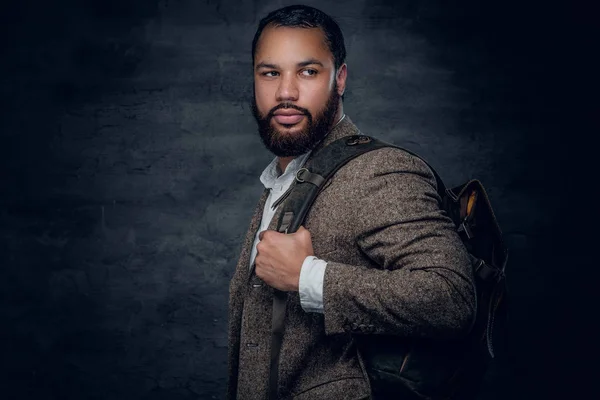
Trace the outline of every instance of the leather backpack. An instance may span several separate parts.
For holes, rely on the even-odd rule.
[[[453,188],[447,189],[436,171],[425,162],[434,174],[441,199],[441,207],[455,223],[457,231],[472,259],[477,301],[476,317],[469,333],[464,338],[445,341],[402,338],[395,336],[385,336],[355,335],[356,340],[363,358],[375,399],[427,399],[431,400],[454,399],[466,400],[475,397],[490,362],[495,356],[493,338],[502,332],[507,318],[506,281],[505,274],[508,252],[487,194],[480,181],[472,180]],[[278,203],[284,200],[277,228],[278,232],[293,233],[299,228],[319,192],[327,181],[347,162],[367,152],[387,147],[399,148],[421,159],[418,155],[408,150],[365,135],[354,135],[338,139],[314,153],[305,166],[298,171],[295,181]],[[270,389],[271,399],[276,399],[279,357],[285,318],[285,293],[275,290],[273,302],[270,378]]]

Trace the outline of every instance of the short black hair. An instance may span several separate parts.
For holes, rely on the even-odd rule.
[[[258,41],[265,27],[269,25],[280,27],[315,28],[321,28],[325,35],[326,42],[334,58],[335,69],[337,70],[344,64],[346,57],[346,51],[342,32],[338,24],[332,17],[317,9],[306,5],[292,5],[272,11],[260,21],[252,43],[252,64],[254,67],[254,59]]]

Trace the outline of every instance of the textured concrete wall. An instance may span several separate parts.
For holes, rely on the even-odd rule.
[[[259,18],[288,1],[172,1],[112,0],[44,2],[29,0],[2,6],[2,105],[0,157],[0,285],[1,351],[0,397],[7,399],[207,399],[223,397],[226,371],[227,291],[242,237],[261,188],[257,177],[271,157],[261,146],[249,108],[251,85],[250,43]],[[573,27],[574,15],[554,6],[512,2],[484,6],[477,1],[344,1],[308,1],[336,17],[346,36],[349,72],[345,111],[364,132],[409,147],[429,160],[450,186],[476,176],[486,184],[511,250],[510,287],[512,306],[511,351],[489,372],[481,399],[533,398],[562,390],[557,385],[541,383],[561,374],[559,359],[567,350],[548,337],[568,331],[553,305],[564,303],[555,295],[566,256],[554,234],[562,203],[553,186],[567,175],[561,163],[570,159],[562,140],[567,115],[576,110],[565,78],[556,77],[571,61],[569,36],[554,30],[556,20]]]

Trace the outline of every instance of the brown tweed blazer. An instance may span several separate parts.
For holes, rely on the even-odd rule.
[[[421,160],[401,150],[387,148],[366,153],[341,168],[320,193],[307,217],[304,225],[311,233],[315,255],[327,262],[323,289],[324,313],[307,313],[301,307],[298,292],[288,292],[287,312],[279,368],[279,398],[284,399],[371,399],[371,391],[354,335],[390,335],[446,339],[465,334],[471,325],[476,305],[470,259],[449,218],[440,211],[436,183],[431,171]],[[230,287],[229,324],[229,364],[228,399],[267,399],[270,351],[272,300],[272,288],[262,282],[248,266],[253,239],[262,217],[262,212],[268,193],[265,189],[253,216]],[[360,133],[347,116],[330,133],[319,147],[345,136]],[[281,206],[268,227],[275,230]]]

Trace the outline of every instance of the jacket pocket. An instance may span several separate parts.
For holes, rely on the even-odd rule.
[[[363,376],[359,376],[355,377],[345,377],[327,381],[311,387],[293,395],[292,400],[312,400],[325,399],[348,400],[353,400],[370,399],[369,387]]]

